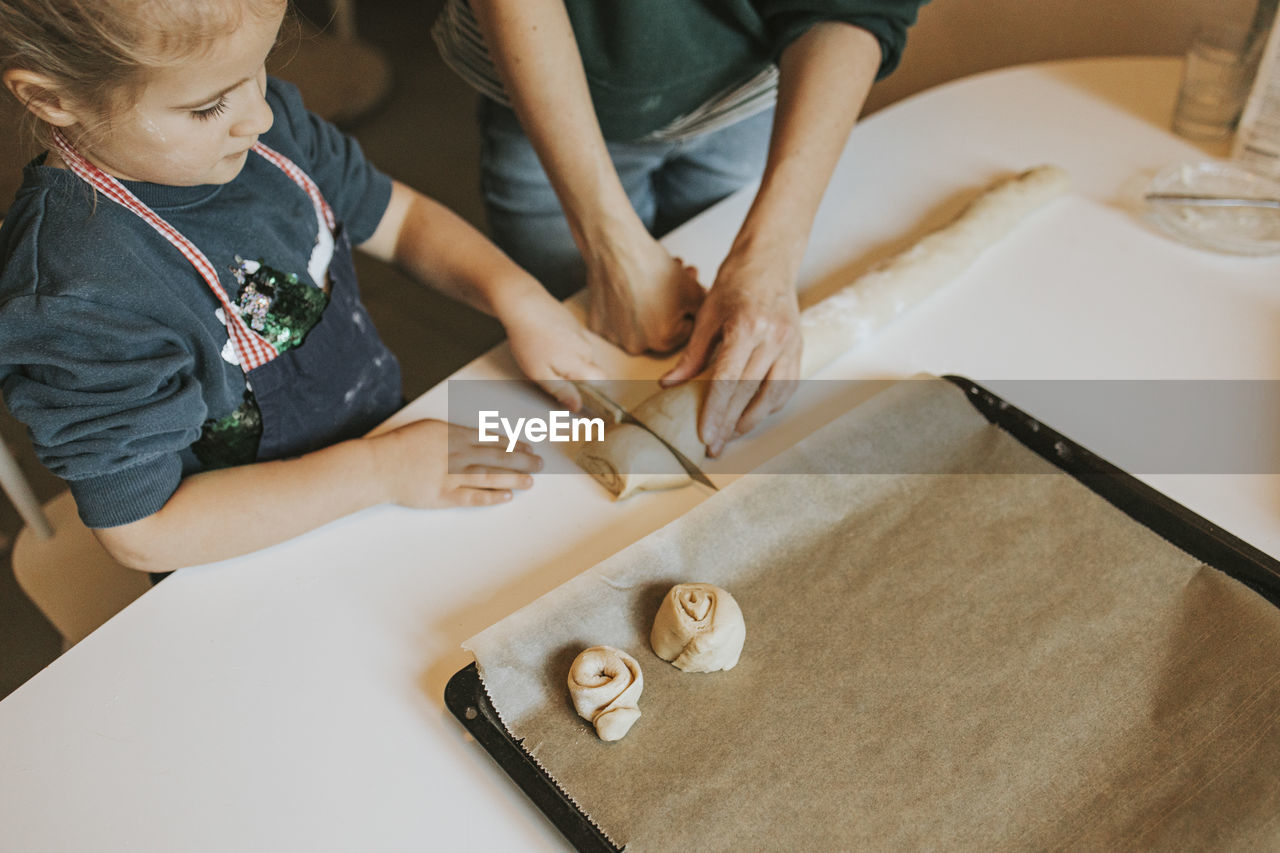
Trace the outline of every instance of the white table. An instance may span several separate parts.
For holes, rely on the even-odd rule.
[[[372,509],[255,556],[178,572],[0,704],[0,849],[18,851],[561,850],[566,843],[445,710],[441,697],[447,678],[470,661],[460,642],[705,499],[704,490],[692,488],[615,503],[586,475],[550,475],[509,505],[482,511],[417,512],[389,507]],[[835,281],[954,208],[955,199],[1000,173],[1052,161],[1072,172],[1076,193],[1040,213],[944,292],[823,374],[823,378],[902,377],[921,371],[962,373],[980,381],[1013,378],[1260,379],[1280,377],[1280,260],[1215,256],[1180,246],[1144,226],[1126,202],[1158,167],[1205,153],[1168,132],[1179,63],[1171,59],[1115,59],[1046,64],[991,73],[941,87],[877,114],[856,128],[821,213],[803,274],[805,283]],[[1280,554],[1280,480],[1272,476],[1151,476],[1150,483],[1272,554]],[[707,274],[714,270],[749,200],[743,193],[670,236],[668,245]],[[773,452],[837,414],[830,401],[807,391],[760,436],[734,449],[720,468]],[[458,377],[511,377],[510,359],[501,349],[462,370]],[[443,386],[414,402],[410,414],[445,417],[447,401]],[[1037,413],[1067,434],[1071,413]],[[657,366],[628,363],[622,371],[656,376]]]

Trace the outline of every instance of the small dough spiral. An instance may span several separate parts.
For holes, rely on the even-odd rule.
[[[615,741],[624,737],[640,715],[637,703],[643,689],[643,678],[638,662],[626,652],[610,646],[593,646],[581,652],[573,662],[568,677],[568,686],[575,709],[579,715],[593,724],[599,737],[606,741]]]
[[[726,590],[710,584],[689,583],[675,585],[665,597],[655,617],[650,636],[651,646],[656,654],[686,672],[709,672],[732,669],[738,662],[745,640],[745,621],[739,605]]]

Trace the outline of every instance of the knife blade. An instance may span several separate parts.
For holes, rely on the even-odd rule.
[[[615,424],[622,423],[633,425],[647,432],[664,446],[693,480],[715,491],[720,490],[697,465],[670,442],[623,407],[597,386],[587,381],[577,380],[572,382],[582,396],[584,409]]]

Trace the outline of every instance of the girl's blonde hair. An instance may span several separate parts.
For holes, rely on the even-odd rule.
[[[57,94],[84,105],[105,118],[112,109],[137,98],[150,69],[198,54],[216,39],[233,34],[246,13],[265,17],[277,13],[288,0],[0,0],[0,73],[17,68],[47,76]],[[46,144],[50,128],[33,119],[31,127],[38,140]]]

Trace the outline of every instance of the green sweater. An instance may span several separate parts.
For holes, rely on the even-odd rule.
[[[687,113],[725,89],[748,78],[779,57],[783,50],[814,23],[839,20],[863,28],[877,37],[883,51],[878,79],[895,69],[905,45],[907,28],[915,21],[917,10],[924,0],[565,0],[603,133],[609,139],[637,139]]]

